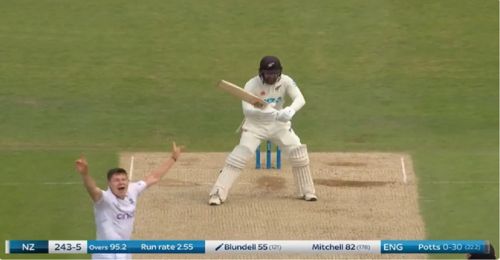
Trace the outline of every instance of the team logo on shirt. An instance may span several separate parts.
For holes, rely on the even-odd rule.
[[[130,204],[134,204],[134,200],[131,198],[129,198],[129,200]]]
[[[264,91],[263,91],[259,93],[261,94],[259,95],[263,96],[267,93]]]

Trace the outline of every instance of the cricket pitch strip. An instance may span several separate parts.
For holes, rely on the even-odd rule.
[[[255,162],[250,160],[246,168],[231,190],[227,201],[220,206],[208,206],[208,194],[225,160],[227,153],[184,153],[179,160],[161,182],[147,190],[139,197],[133,239],[146,240],[372,240],[399,239],[418,240],[425,239],[425,228],[418,206],[417,184],[410,155],[390,153],[310,153],[311,169],[319,201],[309,202],[296,198],[295,185],[290,166],[284,157],[281,170],[254,169]],[[214,259],[227,258],[281,258],[285,259],[300,258],[366,258],[426,258],[426,255],[330,254],[326,253],[310,254],[280,254],[276,253],[258,254],[247,253],[231,254],[208,254],[178,254],[152,254],[134,255],[134,258],[210,258]],[[162,162],[170,153],[127,153],[120,154],[120,166],[132,173],[132,180],[139,180]]]

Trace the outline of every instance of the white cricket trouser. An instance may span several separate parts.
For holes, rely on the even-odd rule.
[[[249,159],[252,157],[257,147],[264,140],[268,140],[280,146],[288,158],[291,150],[293,155],[295,150],[302,148],[300,139],[291,128],[291,123],[276,122],[265,124],[260,124],[247,119],[242,127],[242,133],[239,145],[236,146],[226,159],[226,163],[221,172],[216,182],[212,188],[210,195],[211,196],[217,193],[223,203],[226,199],[230,189],[238,178]],[[307,152],[305,150],[303,154],[306,158],[300,158],[295,155],[292,159],[298,158],[306,163],[299,165],[305,169],[300,171],[300,175],[304,175],[310,179],[306,184],[302,180],[305,178],[296,178],[298,181],[297,185],[301,187],[299,195],[302,196],[305,190],[314,192],[314,188],[301,188],[306,185],[313,186],[309,171]],[[294,167],[293,171],[296,176],[299,172]],[[291,166],[295,166],[294,161]]]
[[[240,145],[245,146],[252,151],[255,151],[260,144],[263,140],[268,140],[277,145],[283,150],[285,154],[288,154],[289,149],[301,145],[300,139],[291,128],[291,123],[289,122],[285,123],[277,121],[273,123],[269,124],[261,124],[257,122],[247,119],[242,127],[242,134],[240,140]]]

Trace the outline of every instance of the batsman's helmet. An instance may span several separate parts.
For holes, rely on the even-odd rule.
[[[261,59],[259,69],[259,75],[262,80],[263,76],[263,72],[273,72],[275,73],[279,76],[277,77],[281,76],[282,71],[282,67],[280,61],[277,57],[273,56],[266,56]]]

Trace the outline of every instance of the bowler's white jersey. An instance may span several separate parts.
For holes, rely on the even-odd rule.
[[[112,192],[109,187],[106,191],[102,191],[102,198],[98,201],[94,203],[94,210],[97,236],[97,240],[130,240],[133,229],[137,199],[139,195],[147,186],[144,181],[139,181],[130,183],[129,184],[126,197],[123,199],[117,198]],[[92,259],[132,259],[131,254],[92,254]]]
[[[97,236],[97,240],[129,240],[131,237],[134,222],[137,199],[139,195],[147,186],[144,181],[135,182],[129,183],[127,194],[124,199],[117,198],[109,188],[105,191],[102,192],[102,198],[98,201],[94,203],[94,208]]]

